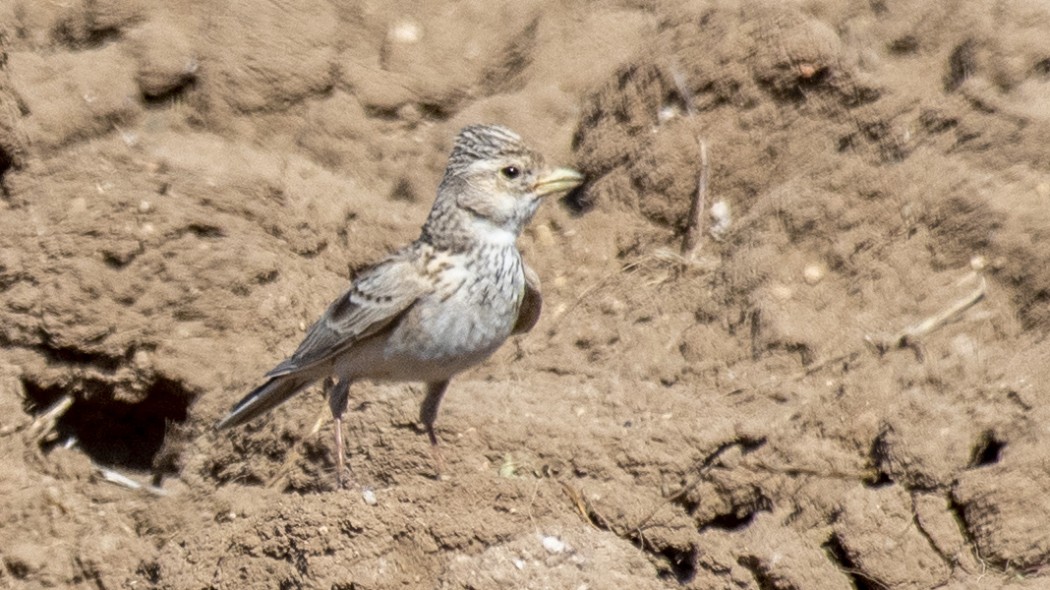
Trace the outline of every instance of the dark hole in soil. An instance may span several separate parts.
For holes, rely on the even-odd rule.
[[[58,438],[45,444],[45,451],[72,438],[83,451],[96,463],[114,468],[142,471],[150,471],[163,444],[170,423],[180,424],[186,420],[188,407],[193,397],[177,382],[158,377],[149,387],[141,402],[130,403],[113,399],[112,392],[94,390],[89,396],[78,396],[70,407],[59,419],[56,426]],[[61,387],[42,387],[27,379],[24,384],[30,413],[38,414],[46,410],[67,392]]]
[[[559,199],[559,202],[570,211],[573,215],[582,215],[592,210],[595,204],[593,198],[583,187],[586,185],[581,185],[581,187],[577,187]]]
[[[876,472],[871,476],[864,478],[863,482],[866,487],[874,489],[880,488],[895,483],[885,467],[889,461],[889,457],[890,453],[887,438],[889,430],[883,430],[873,441],[869,453],[871,464],[876,468]]]
[[[872,477],[867,477],[862,480],[865,486],[870,489],[876,489],[888,486],[894,483],[893,479],[885,472],[880,471]]]
[[[883,585],[871,580],[860,571],[849,556],[848,553],[837,536],[832,536],[823,546],[827,554],[832,561],[837,564],[838,568],[850,578],[856,590],[881,590]]]
[[[181,98],[185,96],[197,86],[197,80],[194,72],[187,72],[170,88],[160,93],[152,94],[143,92],[141,96],[144,103],[149,107],[166,107],[176,102]]]
[[[752,574],[760,590],[778,590],[784,587],[780,584],[756,556],[751,555],[747,556],[740,556],[737,563],[748,569]]]
[[[737,531],[742,530],[751,524],[756,516],[760,512],[768,512],[771,508],[771,503],[764,498],[761,498],[754,506],[746,508],[739,506],[735,512],[717,515],[701,528],[714,528],[729,531]]]
[[[696,573],[697,551],[696,547],[690,546],[685,548],[671,547],[669,546],[660,552],[667,560],[670,569],[668,577],[673,577],[680,584],[689,584],[695,577]]]
[[[980,467],[998,463],[1001,459],[1001,455],[1006,443],[997,439],[991,432],[985,432],[974,448],[971,461],[971,467]]]
[[[748,526],[755,516],[755,512],[749,512],[741,515],[733,514],[725,514],[717,516],[708,523],[709,527],[721,529],[729,531],[740,530]]]
[[[2,181],[4,176],[14,165],[14,157],[1,147],[0,148],[0,181]]]

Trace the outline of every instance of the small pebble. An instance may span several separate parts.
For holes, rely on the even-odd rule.
[[[564,552],[567,548],[566,544],[555,536],[544,536],[542,540],[543,547],[551,554],[559,554]]]
[[[150,354],[145,350],[136,350],[133,356],[132,362],[137,369],[144,370],[150,367]]]
[[[370,506],[374,506],[377,505],[377,499],[374,491],[366,487],[362,492],[362,497],[365,503]]]
[[[723,237],[728,231],[732,223],[732,216],[730,206],[728,202],[720,199],[711,204],[710,211],[710,215],[712,223],[708,232],[717,239]]]
[[[607,296],[602,299],[599,304],[599,307],[602,312],[607,315],[616,315],[625,311],[626,311],[627,307],[625,303],[611,296]]]
[[[771,293],[778,301],[787,301],[793,298],[794,292],[789,286],[781,284],[774,284],[771,288]]]
[[[408,44],[418,42],[422,36],[422,31],[419,25],[411,21],[403,21],[396,24],[389,30],[388,35],[391,40],[396,42]]]
[[[803,277],[805,282],[809,285],[815,285],[824,279],[825,272],[821,264],[808,264],[803,271]]]
[[[538,244],[545,248],[550,248],[556,246],[556,241],[552,230],[548,224],[538,224],[533,231]]]

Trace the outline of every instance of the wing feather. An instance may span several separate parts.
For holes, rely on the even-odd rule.
[[[381,331],[394,323],[424,295],[433,289],[433,281],[428,281],[421,271],[417,255],[406,250],[395,254],[359,274],[348,290],[332,303],[320,319],[315,322],[294,354],[267,373],[267,378],[293,373],[332,359],[352,345]]]
[[[511,334],[519,334],[530,331],[538,321],[542,307],[542,296],[540,292],[540,278],[528,265],[523,262],[522,267],[525,278],[525,289],[517,320]]]

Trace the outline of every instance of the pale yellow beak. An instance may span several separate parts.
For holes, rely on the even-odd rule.
[[[534,193],[542,197],[570,191],[584,182],[585,177],[575,170],[565,167],[560,167],[552,170],[541,176],[533,186]]]

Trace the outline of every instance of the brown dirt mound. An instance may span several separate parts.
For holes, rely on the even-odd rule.
[[[0,587],[501,588],[1040,588],[1050,584],[1050,475],[1045,384],[1050,381],[1050,150],[1050,11],[1038,2],[774,2],[759,0],[562,5],[551,2],[406,4],[102,1],[54,3],[17,0],[0,5],[0,346]],[[353,270],[417,235],[458,127],[492,121],[518,130],[554,161],[576,165],[590,177],[584,190],[543,208],[520,245],[544,283],[545,310],[537,328],[453,383],[439,423],[451,479],[432,481],[428,448],[416,423],[419,386],[380,384],[354,386],[349,447],[357,490],[334,491],[328,429],[310,433],[325,404],[311,392],[244,428],[216,434],[209,426],[295,344]],[[701,145],[710,165],[698,246],[680,255],[702,168]]]

